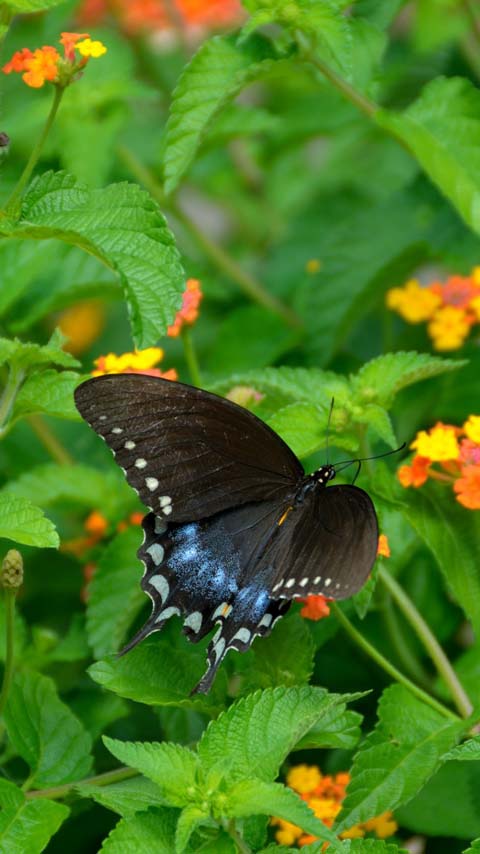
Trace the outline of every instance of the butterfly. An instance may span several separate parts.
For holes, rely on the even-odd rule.
[[[151,617],[121,653],[128,651],[151,633],[161,630],[167,620],[174,615],[183,617],[183,631],[191,642],[197,642],[220,624],[207,649],[208,670],[192,692],[208,693],[219,666],[229,649],[245,652],[256,636],[266,636],[289,608],[293,599],[318,593],[339,600],[356,593],[366,581],[376,557],[379,529],[373,504],[367,493],[354,485],[327,485],[336,476],[335,466],[327,464],[308,476],[290,448],[269,426],[245,408],[209,392],[180,383],[140,374],[115,374],[88,379],[75,390],[75,403],[82,416],[110,447],[127,480],[150,511],[143,519],[144,541],[137,554],[145,566],[141,586],[153,602]]]

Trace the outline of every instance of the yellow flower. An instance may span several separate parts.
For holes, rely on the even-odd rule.
[[[480,296],[477,296],[470,300],[469,306],[473,311],[478,321],[480,321]]]
[[[68,339],[64,349],[77,356],[89,348],[99,335],[104,327],[105,317],[104,309],[101,303],[95,300],[85,300],[66,309],[62,312],[58,320],[58,325],[63,333]]]
[[[431,461],[441,461],[454,460],[458,459],[460,451],[456,434],[456,429],[452,426],[444,425],[440,422],[428,431],[419,431],[415,440],[411,443],[410,447],[417,450],[417,452],[422,458],[427,458]]]
[[[287,784],[300,794],[309,792],[316,788],[322,782],[322,776],[317,766],[309,766],[305,764],[301,764],[292,768],[287,775]]]
[[[320,271],[322,265],[320,259],[313,258],[308,260],[305,266],[305,271],[309,274],[314,274]]]
[[[470,275],[473,281],[476,285],[480,286],[480,266],[477,266],[472,269]]]
[[[341,839],[348,839],[363,838],[365,835],[365,831],[361,825],[356,825],[351,828],[340,833],[339,835]]]
[[[311,797],[308,801],[309,806],[313,811],[316,817],[322,820],[329,825],[337,816],[341,809],[341,804],[332,798],[318,797]]]
[[[433,341],[435,349],[442,351],[457,349],[462,346],[470,331],[471,323],[464,309],[451,306],[445,306],[436,311],[431,321],[428,326],[428,332]]]
[[[103,55],[108,51],[106,47],[100,40],[92,40],[91,38],[87,38],[82,41],[78,42],[75,46],[79,53],[84,57],[88,58],[90,57],[97,58]]]
[[[100,357],[94,362],[97,367],[96,371],[92,372],[93,377],[104,374],[113,374],[131,371],[137,372],[151,369],[162,359],[164,354],[161,348],[152,347],[143,350],[125,353],[119,356],[112,353]]]
[[[466,422],[465,422],[463,426],[463,430],[467,437],[477,444],[480,444],[480,416],[474,415],[470,415]]]
[[[420,323],[431,318],[435,311],[441,304],[441,297],[427,288],[421,286],[417,280],[412,279],[402,288],[394,288],[387,291],[386,300],[387,307],[396,311],[408,322],[413,324]]]
[[[362,825],[366,832],[374,832],[379,839],[384,839],[393,835],[398,830],[398,824],[394,819],[391,812],[385,812],[379,816],[365,821]]]
[[[276,838],[280,845],[292,846],[303,833],[302,829],[291,823],[281,819],[272,819],[272,825],[279,825],[279,828],[276,832]]]

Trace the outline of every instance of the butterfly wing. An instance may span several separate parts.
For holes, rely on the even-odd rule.
[[[281,438],[251,412],[227,400],[187,385],[144,375],[118,374],[93,378],[80,385],[75,392],[75,402],[82,416],[111,448],[129,483],[138,493],[142,501],[158,515],[172,522],[187,522],[209,517],[222,510],[253,501],[276,499],[292,492],[303,475],[301,464]]]
[[[282,527],[282,534],[273,545],[270,559],[275,568],[271,591],[273,597],[291,598],[319,594],[336,599],[347,598],[359,591],[367,579],[376,558],[378,543],[378,523],[373,503],[365,491],[353,485],[320,486],[307,495],[303,504],[291,511]]]

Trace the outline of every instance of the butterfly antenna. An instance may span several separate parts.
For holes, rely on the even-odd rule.
[[[399,448],[385,452],[381,454],[371,456],[364,458],[359,458],[353,459],[346,461],[341,461],[335,464],[335,470],[337,473],[341,471],[353,463],[359,463],[372,460],[376,460],[385,457],[398,453],[406,447],[405,441]],[[338,468],[339,465],[343,468]],[[358,476],[358,471],[356,476]]]
[[[326,464],[329,465],[329,442],[330,434],[331,420],[333,411],[334,403],[334,398],[332,395],[330,406],[326,430]]]

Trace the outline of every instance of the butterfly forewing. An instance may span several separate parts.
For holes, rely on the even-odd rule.
[[[124,469],[128,482],[138,493],[142,501],[158,515],[170,521],[183,522],[209,517],[222,510],[253,501],[276,499],[280,501],[293,490],[304,473],[300,463],[285,443],[263,422],[247,410],[231,402],[192,387],[150,376],[122,374],[98,377],[85,382],[76,390],[75,399],[80,413],[111,448],[119,465]]]

